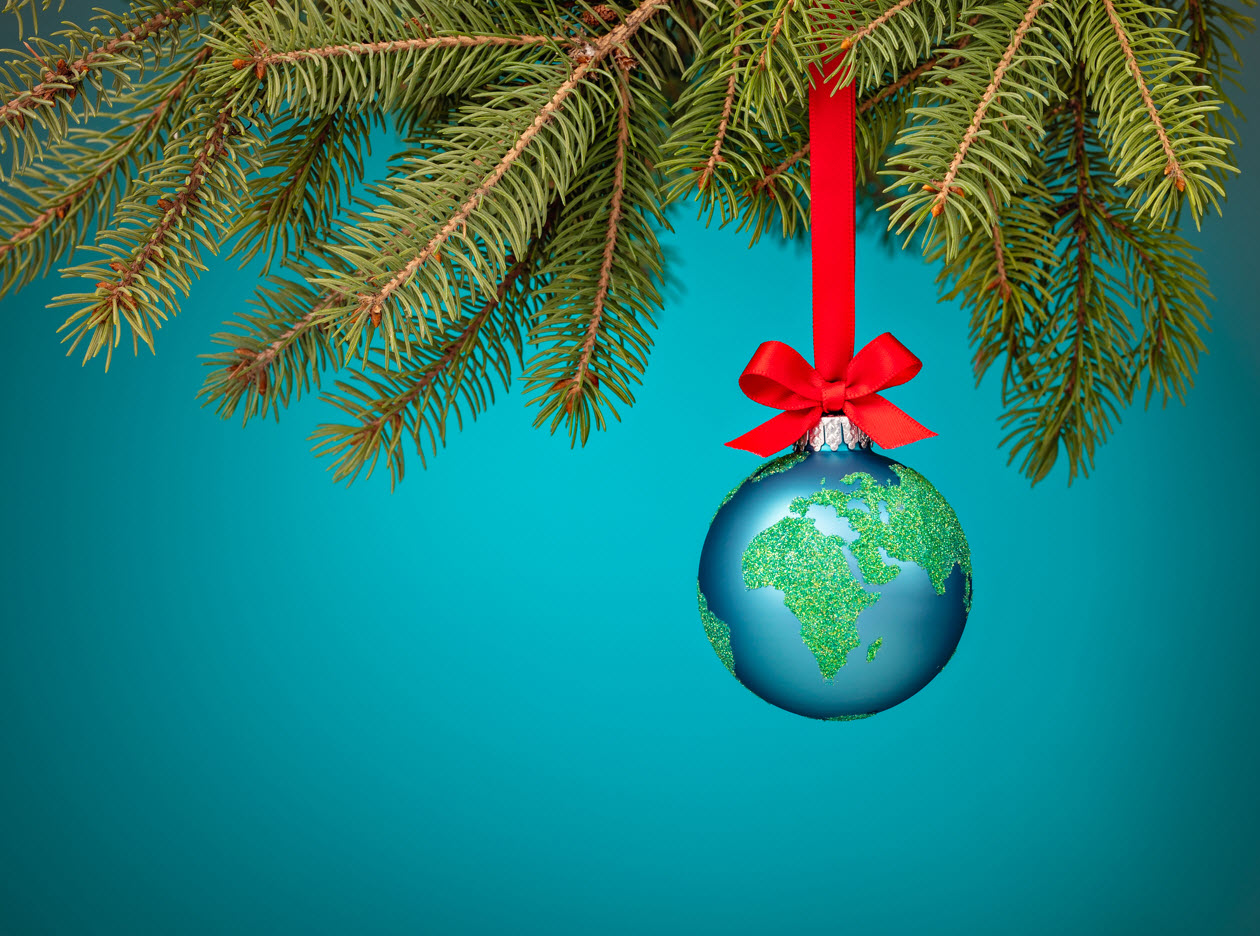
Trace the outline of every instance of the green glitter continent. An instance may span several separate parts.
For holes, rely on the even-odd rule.
[[[735,675],[734,659],[731,645],[729,625],[716,616],[709,608],[707,599],[697,582],[697,590],[700,614],[706,634],[716,654],[731,674]]]
[[[820,533],[812,519],[788,516],[755,536],[743,555],[743,577],[746,588],[774,587],[784,592],[784,602],[802,624],[801,636],[815,657],[823,676],[829,679],[845,664],[847,654],[862,643],[855,624],[860,612],[876,602],[880,596],[865,591],[852,575],[845,554],[846,544],[843,538]]]
[[[897,485],[882,485],[867,473],[853,473],[841,479],[845,485],[857,485],[857,491],[823,490],[807,498],[798,497],[791,502],[791,511],[804,517],[811,505],[831,506],[840,518],[847,520],[857,537],[849,546],[866,581],[872,584],[885,584],[897,576],[900,567],[885,562],[881,550],[894,560],[915,563],[926,571],[937,594],[945,594],[947,579],[956,564],[964,572],[964,605],[969,611],[971,600],[971,559],[966,537],[954,512],[942,495],[920,474],[902,465],[892,463],[891,470],[900,478]],[[882,502],[888,518],[885,523]]]
[[[864,471],[844,476],[842,483],[857,490],[822,489],[808,497],[796,497],[789,506],[793,516],[787,516],[756,536],[743,554],[743,577],[746,588],[774,587],[784,593],[784,602],[801,623],[801,638],[813,654],[824,677],[830,680],[846,662],[848,653],[862,644],[856,624],[861,611],[879,601],[880,593],[866,590],[851,571],[846,554],[852,554],[867,585],[881,585],[894,580],[901,568],[885,559],[914,563],[926,571],[937,594],[945,594],[947,580],[956,564],[964,573],[964,605],[969,611],[971,599],[971,559],[965,536],[952,508],[928,481],[910,468],[891,464],[899,483],[882,485]],[[807,512],[815,505],[832,507],[839,518],[846,520],[857,537],[853,542],[820,532]],[[867,646],[867,660],[872,663],[883,641],[881,636]]]
[[[840,722],[859,720],[871,717],[874,713],[865,713],[863,714],[841,715],[828,717],[822,720]]]

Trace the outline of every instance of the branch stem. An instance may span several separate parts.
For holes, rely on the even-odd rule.
[[[1111,0],[1103,0],[1112,27],[1126,60],[1130,72],[1139,90],[1142,101],[1166,156],[1164,174],[1172,176],[1178,191],[1184,191],[1186,185],[1183,171],[1151,95],[1128,39],[1127,34]]]
[[[963,137],[934,199],[931,210],[932,216],[940,216],[949,197],[956,191],[953,183],[963,163],[970,146],[979,133],[988,108],[993,100],[1025,36],[1046,0],[1032,0],[995,70],[994,74],[979,103],[968,128]]]
[[[45,73],[44,80],[0,105],[0,125],[20,121],[24,112],[32,106],[48,103],[61,95],[73,96],[86,73],[102,66],[118,52],[139,43],[163,30],[177,26],[184,18],[209,2],[209,0],[182,0],[167,11],[158,13],[70,63],[58,62],[56,69]]]
[[[608,295],[611,287],[612,271],[622,214],[625,182],[625,165],[630,135],[629,116],[631,101],[626,77],[623,72],[619,85],[621,104],[618,113],[618,131],[609,216],[597,289],[592,306],[591,318],[579,355],[578,365],[567,393],[569,409],[581,390],[592,361]]]
[[[576,65],[568,79],[564,81],[496,166],[427,244],[376,292],[363,296],[356,311],[360,315],[366,312],[375,319],[381,315],[384,303],[420,269],[465,222],[489,192],[498,184],[531,142],[591,70],[600,64],[615,48],[629,40],[646,21],[665,4],[666,0],[645,0],[619,25],[595,41],[589,58]]]

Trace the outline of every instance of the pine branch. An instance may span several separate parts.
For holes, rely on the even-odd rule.
[[[636,74],[617,81],[619,105],[572,185],[538,276],[540,305],[528,337],[538,349],[525,368],[527,403],[538,408],[534,425],[547,425],[552,432],[566,425],[572,445],[584,443],[592,430],[605,428],[607,415],[620,419],[615,403],[632,404],[632,384],[640,382],[651,341],[648,330],[661,303],[659,288],[664,269],[656,229],[665,224],[660,212],[659,176],[650,168],[658,164],[665,131],[658,117],[663,104],[651,82]]]
[[[765,72],[769,65],[771,54],[788,17],[795,8],[796,0],[785,0],[778,13],[775,17],[767,39],[758,58],[756,68],[757,72]]]
[[[986,114],[1001,86],[1006,73],[1045,0],[1032,0],[995,70],[991,81],[980,99],[967,129],[960,141],[943,179],[935,188],[936,193],[931,205],[931,212],[934,217],[940,215],[952,194],[964,195],[966,190],[953,184],[966,157],[968,151],[980,132]],[[925,188],[933,184],[925,182]]]
[[[111,73],[121,81],[124,69],[135,62],[135,52],[143,49],[145,43],[194,19],[198,11],[212,0],[181,0],[168,7],[160,7],[129,29],[101,43],[99,34],[89,33],[77,38],[94,44],[75,56],[76,44],[59,46],[42,42],[43,55],[39,55],[28,45],[30,59],[16,62],[16,77],[31,82],[25,88],[6,82],[0,86],[0,149],[6,144],[14,150],[14,173],[22,168],[23,153],[20,145],[24,143],[27,157],[40,155],[43,145],[33,133],[34,126],[43,126],[52,142],[62,138],[66,133],[65,108],[74,102],[85,83],[101,89],[103,76]]]
[[[1124,27],[1116,13],[1112,0],[1103,0],[1109,21],[1119,43],[1129,70],[1132,75],[1161,146],[1167,158],[1163,174],[1172,176],[1178,190],[1184,192],[1186,185],[1182,168],[1174,150],[1131,47]]]
[[[307,245],[325,236],[336,215],[349,203],[350,189],[365,177],[364,153],[370,152],[370,136],[380,117],[373,109],[353,110],[345,109],[307,122],[294,115],[283,132],[269,143],[262,159],[261,171],[275,170],[251,185],[250,202],[228,233],[229,238],[239,235],[230,255],[241,255],[243,265],[264,250],[263,269],[269,271],[278,254],[283,259],[303,253]]]
[[[379,327],[386,307],[401,287],[408,283],[465,225],[543,129],[557,114],[562,106],[587,75],[618,48],[626,43],[645,22],[662,7],[664,0],[643,0],[623,22],[591,44],[591,49],[573,69],[569,77],[563,81],[496,165],[420,249],[401,267],[381,283],[360,291],[357,303],[349,314],[352,324],[347,334],[347,342],[354,345],[362,333],[364,319],[370,320],[374,328]],[[410,333],[404,319],[403,336]],[[425,333],[421,319],[421,337]]]
[[[946,51],[929,57],[911,69],[858,102],[857,113],[859,118],[878,105],[913,87],[915,83],[949,56],[951,52],[966,48],[972,38],[967,34],[948,47]],[[754,195],[773,183],[775,178],[784,174],[809,154],[810,147],[807,143],[767,171],[754,186]],[[909,3],[897,4],[902,8]]]
[[[1134,0],[1121,10],[1112,3],[1082,5],[1078,11],[1077,42],[1085,66],[1089,92],[1099,113],[1104,138],[1119,183],[1132,189],[1132,201],[1159,224],[1167,224],[1185,204],[1196,223],[1209,206],[1219,207],[1223,177],[1234,169],[1228,151],[1230,140],[1214,132],[1219,122],[1210,118],[1222,106],[1213,88],[1194,84],[1199,69],[1194,55],[1177,47],[1181,35],[1168,24],[1169,11]]]
[[[125,327],[147,345],[219,245],[283,268],[216,339],[201,397],[224,415],[275,415],[359,353],[364,365],[328,397],[352,417],[316,436],[339,478],[362,476],[382,457],[399,481],[407,437],[435,452],[453,417],[479,414],[519,365],[537,424],[566,429],[575,445],[629,404],[645,370],[666,269],[657,235],[668,203],[695,196],[701,215],[761,235],[803,236],[809,223],[808,87],[813,68],[856,86],[859,219],[887,206],[892,230],[922,237],[945,294],[969,310],[977,376],[999,369],[1009,454],[1036,481],[1065,453],[1069,479],[1083,473],[1144,382],[1146,401],[1184,398],[1205,343],[1207,281],[1174,223],[1219,203],[1233,166],[1237,40],[1251,20],[1222,0],[878,0],[848,5],[819,0],[665,0],[594,4],[581,0],[408,0],[405,10],[381,0],[133,0],[129,14],[33,41],[0,81],[0,132],[17,171],[0,203],[0,277],[4,290],[25,283],[74,250],[96,224],[98,259],[66,271],[96,286],[57,301],[73,307],[66,344],[110,359]],[[375,127],[388,120],[401,134],[385,175],[357,197]],[[46,0],[8,0],[12,9],[37,11]]]
[[[608,222],[601,265],[589,323],[574,372],[565,392],[565,410],[570,413],[582,392],[591,369],[591,364],[611,285],[613,266],[617,248],[625,187],[625,166],[630,137],[629,119],[631,103],[627,79],[623,70],[618,83],[621,102],[617,117],[618,127]]]
[[[197,145],[187,148],[185,172],[168,163],[166,175],[154,174],[126,205],[136,214],[123,214],[129,224],[106,231],[98,239],[98,251],[112,257],[68,270],[64,275],[92,279],[102,275],[93,292],[58,296],[52,306],[80,305],[59,330],[66,331],[71,354],[86,337],[84,363],[106,349],[106,369],[112,361],[112,349],[119,343],[124,322],[130,327],[136,352],[141,340],[153,351],[153,332],[167,316],[164,304],[174,299],[177,289],[186,295],[191,284],[188,269],[198,263],[198,246],[216,251],[225,215],[235,201],[234,187],[241,183],[249,142],[231,103],[225,102]],[[177,181],[174,192],[165,192],[162,186]],[[163,192],[151,206],[146,196]]]
[[[867,24],[854,32],[851,37],[846,37],[840,44],[840,49],[846,51],[863,39],[871,35],[893,17],[911,5],[916,0],[899,0],[894,5]]]
[[[273,52],[260,45],[256,48],[251,56],[233,59],[233,67],[237,69],[252,67],[256,76],[261,80],[269,66],[293,63],[309,59],[329,59],[341,57],[360,57],[435,49],[458,49],[546,46],[564,42],[564,36],[506,36],[484,35],[459,36],[443,35],[418,37],[375,42],[354,42],[310,48]]]
[[[448,416],[454,411],[461,429],[464,421],[458,405],[462,395],[473,418],[493,400],[494,388],[486,369],[495,370],[505,390],[510,382],[512,356],[499,337],[508,336],[516,361],[520,364],[521,342],[517,315],[505,310],[510,295],[528,282],[540,245],[546,241],[551,229],[546,226],[521,259],[512,263],[494,292],[478,309],[444,330],[414,366],[395,373],[386,355],[378,354],[365,373],[356,375],[362,387],[338,380],[339,393],[327,394],[325,398],[357,420],[350,424],[322,424],[311,437],[316,454],[332,458],[333,480],[351,483],[365,470],[370,478],[383,450],[390,470],[392,488],[403,479],[405,467],[403,441],[410,437],[423,464],[425,460],[424,433],[432,452],[445,443]]]
[[[51,265],[71,253],[93,220],[102,218],[128,188],[132,171],[159,155],[165,135],[181,112],[178,106],[211,51],[204,47],[168,70],[179,79],[156,81],[156,94],[143,97],[118,127],[125,133],[112,139],[104,149],[96,149],[73,141],[77,128],[71,130],[72,138],[49,149],[47,167],[42,165],[26,173],[38,181],[32,185],[23,177],[10,180],[10,188],[23,199],[1,209],[16,227],[0,244],[0,264],[5,272],[0,294],[20,287],[47,272]],[[78,134],[88,141],[94,137],[86,129]]]
[[[272,289],[259,288],[258,311],[235,322],[242,331],[218,333],[212,337],[217,343],[226,345],[232,350],[205,356],[207,366],[213,368],[199,393],[205,407],[214,403],[219,414],[228,419],[241,409],[244,422],[270,411],[278,418],[280,409],[319,383],[321,370],[340,368],[343,359],[339,347],[328,339],[328,330],[319,326],[317,316],[334,296],[315,297],[291,281],[272,276]]]
[[[742,49],[738,44],[734,48],[725,97],[723,103],[721,117],[715,137],[711,154],[697,184],[700,189],[706,188],[721,158],[721,154],[735,101]],[[734,33],[737,38],[743,26],[737,20]],[[736,12],[742,4],[742,0],[735,0]]]

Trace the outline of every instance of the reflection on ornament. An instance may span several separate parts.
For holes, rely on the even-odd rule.
[[[699,604],[705,632],[723,664],[749,689],[775,705],[813,718],[846,719],[872,714],[905,700],[927,684],[951,657],[961,635],[971,601],[971,561],[965,535],[950,505],[922,475],[871,451],[866,438],[849,447],[845,417],[825,417],[830,435],[818,431],[802,440],[799,451],[768,461],[726,497],[713,520],[699,562]]]

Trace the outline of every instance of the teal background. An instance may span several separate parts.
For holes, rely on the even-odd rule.
[[[275,423],[222,422],[195,401],[209,334],[247,302],[257,273],[216,261],[176,320],[160,331],[157,357],[121,355],[110,373],[64,358],[46,300],[66,287],[42,282],[0,303],[7,346],[0,382],[4,440],[0,463],[0,934],[767,934],[1260,934],[1260,805],[1256,471],[1260,335],[1256,291],[1257,135],[1248,126],[1227,213],[1199,236],[1215,293],[1212,346],[1188,406],[1129,412],[1090,479],[1067,488],[1063,472],[1031,490],[998,450],[996,386],[972,387],[964,314],[936,300],[933,273],[914,255],[891,256],[866,237],[858,269],[859,342],[890,329],[926,362],[922,374],[893,399],[942,436],[898,452],[952,500],[974,549],[976,603],[954,662],[910,702],[863,722],[829,725],[785,714],[744,691],[712,654],[695,611],[695,568],[708,520],[723,495],[757,460],[721,445],[767,415],[738,392],[735,378],[758,341],[774,338],[809,347],[809,272],[804,253],[767,243],[748,253],[741,237],[681,218],[669,242],[685,292],[670,297],[639,404],[583,450],[532,429],[519,393],[509,395],[392,495],[382,475],[348,490],[333,485],[305,437],[330,410],[309,399]]]

